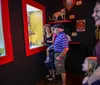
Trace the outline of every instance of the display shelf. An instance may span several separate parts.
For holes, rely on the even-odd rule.
[[[48,24],[53,24],[64,23],[73,22],[70,20],[58,20],[60,21],[48,22]]]
[[[69,42],[69,44],[80,44],[80,42],[71,42],[73,41]]]

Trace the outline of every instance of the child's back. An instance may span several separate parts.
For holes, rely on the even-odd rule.
[[[93,83],[90,85],[100,85],[100,81],[98,80]],[[87,81],[85,84],[82,85],[88,85]]]

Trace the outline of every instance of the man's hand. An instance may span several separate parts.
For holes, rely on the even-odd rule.
[[[58,57],[57,55],[56,60],[60,60],[61,59],[59,55]]]

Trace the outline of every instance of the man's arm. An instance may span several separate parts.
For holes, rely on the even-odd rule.
[[[67,48],[63,49],[63,50],[60,55],[56,57],[57,60],[61,60],[59,59],[64,56],[67,52],[69,49],[70,48]]]
[[[95,71],[89,78],[88,81],[88,85],[90,85],[94,82],[98,80],[100,80],[100,65]]]
[[[69,49],[70,48],[64,48],[60,55],[58,56],[62,57],[66,54]]]

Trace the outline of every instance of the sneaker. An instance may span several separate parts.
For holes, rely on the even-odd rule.
[[[50,77],[50,75],[46,75],[46,78]]]
[[[51,61],[49,57],[48,56],[44,62],[45,63],[47,63]]]
[[[44,63],[52,62],[51,61],[51,60],[45,60]]]
[[[50,60],[49,56],[47,56],[46,60]]]
[[[50,77],[46,79],[50,80],[48,81],[50,81],[54,80]]]

